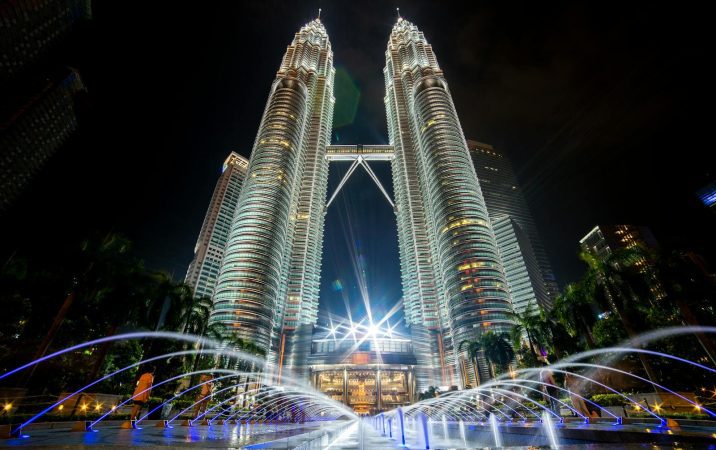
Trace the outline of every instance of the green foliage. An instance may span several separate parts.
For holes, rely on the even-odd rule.
[[[614,346],[628,337],[626,334],[619,318],[612,314],[608,315],[610,316],[597,321],[592,331],[594,341],[598,347],[605,347]]]
[[[623,406],[629,403],[625,398],[617,394],[596,394],[591,396],[590,400],[599,405],[603,407],[612,406]]]
[[[101,372],[102,375],[106,375],[133,364],[141,360],[142,352],[141,344],[137,341],[132,340],[114,343],[109,353],[105,359]],[[102,382],[97,389],[102,392],[122,392],[133,389],[134,382],[138,376],[138,368],[137,367],[124,371]]]
[[[496,333],[492,331],[488,331],[481,334],[477,341],[464,341],[459,344],[458,351],[465,349],[470,358],[476,359],[483,355],[494,367],[496,372],[501,372],[506,370],[509,364],[515,357],[515,353],[509,341],[510,336],[506,333]],[[498,373],[493,373],[494,377]]]
[[[438,387],[434,386],[430,386],[426,391],[419,393],[419,400],[425,400],[437,397],[439,397],[440,392],[441,392]]]
[[[201,335],[218,340],[224,340],[227,334],[221,325],[208,325],[212,302],[207,298],[195,299],[189,286],[175,281],[165,273],[147,271],[140,259],[133,255],[131,241],[116,233],[106,233],[85,239],[61,252],[42,252],[13,255],[0,269],[0,301],[5,307],[0,319],[0,373],[55,350],[109,335],[138,330],[162,330]],[[90,381],[149,357],[191,349],[187,343],[161,339],[147,339],[142,341],[110,342],[60,356],[37,366],[27,385],[31,393],[53,393],[78,388]],[[196,367],[209,368],[219,363],[208,355],[196,358],[190,355],[157,361],[157,379],[169,378]],[[95,389],[114,393],[131,392],[135,385],[138,369],[129,369],[99,384]],[[152,394],[164,396],[172,393],[177,383],[168,383],[153,390]],[[249,343],[241,343],[241,347],[254,354],[261,354],[265,351]],[[199,346],[194,348],[200,355],[204,349]]]
[[[585,251],[579,255],[588,268],[580,280],[566,286],[563,293],[557,297],[550,315],[559,326],[551,328],[551,346],[554,353],[572,353],[581,347],[598,348],[616,345],[626,339],[647,331],[668,326],[716,324],[716,309],[712,300],[716,297],[716,283],[702,267],[699,257],[689,252],[679,251],[651,250],[638,246],[617,250],[601,259]],[[691,337],[685,336],[651,343],[651,348],[697,361],[706,361],[704,347],[716,358],[716,339],[709,335]],[[653,375],[659,375],[661,379],[668,378],[675,369],[673,360],[665,362],[649,360],[639,354],[640,364]],[[597,319],[597,313],[606,313],[607,318]],[[550,321],[543,316],[542,321]]]
[[[524,346],[522,346],[517,349],[516,354],[519,368],[528,368],[539,367],[541,363],[533,351]]]

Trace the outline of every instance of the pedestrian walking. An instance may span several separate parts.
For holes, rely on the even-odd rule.
[[[153,366],[149,366],[142,374],[137,382],[135,391],[132,396],[133,406],[129,421],[137,420],[136,419],[140,411],[148,402],[154,379],[154,374],[157,369]]]

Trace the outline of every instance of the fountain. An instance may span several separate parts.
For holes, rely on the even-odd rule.
[[[559,448],[558,438],[556,434],[555,425],[550,414],[545,411],[542,415],[543,427],[551,449],[555,449]]]
[[[417,436],[419,448],[430,449],[430,422],[427,414],[423,413],[420,413],[417,418],[418,420],[418,436]]]
[[[421,440],[430,442],[429,425],[441,423],[447,447],[522,446],[536,445],[556,448],[568,444],[605,443],[636,443],[655,442],[669,445],[678,442],[712,443],[716,432],[716,409],[698,397],[698,393],[686,393],[621,367],[618,358],[642,354],[683,366],[692,372],[704,372],[702,378],[706,384],[716,376],[716,369],[700,361],[695,361],[641,347],[663,338],[670,338],[697,333],[716,333],[716,327],[678,327],[649,333],[620,346],[593,350],[573,355],[549,366],[556,377],[572,380],[563,386],[546,383],[541,375],[542,368],[530,368],[515,370],[470,389],[443,393],[440,397],[427,399],[402,408],[400,412],[406,423],[418,423],[410,441],[420,447]],[[666,398],[681,405],[681,411],[702,416],[699,420],[670,419],[663,404]],[[595,393],[607,395],[625,405],[623,410],[601,404]],[[450,425],[455,423],[461,434],[450,439]],[[629,390],[642,389],[643,394],[628,394],[622,386],[632,386]],[[387,411],[386,417],[396,416],[396,411]],[[620,383],[610,382],[610,374]],[[701,391],[710,392],[708,383]]]
[[[654,332],[617,347],[592,350],[563,359],[548,368],[558,377],[568,377],[572,381],[562,386],[547,383],[540,375],[542,367],[515,370],[471,389],[447,392],[440,396],[381,413],[368,421],[385,440],[395,439],[399,445],[427,448],[436,444],[432,438],[441,436],[440,446],[459,447],[542,445],[554,448],[572,443],[656,442],[712,443],[716,427],[714,408],[694,396],[623,368],[616,358],[640,354],[681,365],[690,371],[704,373],[703,380],[714,379],[716,369],[703,363],[640,347],[659,339],[694,333],[716,333],[716,328],[685,327]],[[140,433],[186,433],[189,440],[216,438],[245,442],[275,432],[313,433],[312,422],[347,419],[349,424],[357,420],[355,414],[344,405],[316,391],[304,382],[284,373],[280,381],[273,375],[262,371],[263,360],[245,353],[222,348],[218,342],[179,333],[156,332],[123,334],[95,340],[55,352],[0,375],[0,383],[6,383],[23,371],[64,354],[83,351],[108,342],[143,339],[168,339],[187,344],[193,348],[149,357],[88,382],[77,390],[29,410],[22,423],[5,429],[3,434],[17,437],[42,432],[41,419],[84,395],[100,383],[143,365],[200,353],[213,358],[228,357],[252,363],[252,370],[243,371],[226,368],[212,368],[185,372],[156,382],[151,389],[203,374],[211,374],[217,387],[210,405],[201,414],[187,417],[188,428],[172,427],[179,419],[185,419],[201,401],[194,398],[205,382],[186,385],[138,418],[135,424],[142,423],[167,404],[183,402],[182,406],[157,423],[157,428],[146,428]],[[90,420],[78,422],[77,430],[113,433],[112,428],[102,425],[116,416],[116,411],[130,403],[127,398]],[[670,418],[660,399],[668,396],[703,417],[699,421]],[[609,381],[608,373],[642,388],[658,400],[644,400],[648,394],[629,394],[619,385]],[[593,392],[608,394],[632,410],[627,413],[602,404]],[[359,426],[342,428],[341,434],[370,432]],[[442,428],[442,433],[431,434],[431,426]],[[76,444],[88,445],[97,440],[87,439]],[[451,428],[460,431],[451,436]]]
[[[464,447],[468,448],[467,447],[467,443],[465,427],[464,421],[461,418],[459,421],[459,427],[462,440]]]
[[[252,422],[259,420],[265,422],[267,432],[276,431],[278,419],[293,418],[293,423],[298,424],[314,421],[344,418],[355,420],[356,416],[344,405],[325,396],[303,382],[283,375],[280,385],[272,375],[261,372],[215,368],[186,372],[157,382],[150,388],[141,391],[138,395],[166,384],[202,374],[211,374],[215,378],[183,389],[152,408],[145,414],[132,423],[134,429],[141,429],[136,425],[169,403],[191,396],[207,382],[222,383],[223,387],[213,392],[214,404],[199,415],[188,420],[188,424],[195,426],[202,424],[210,426],[220,424],[219,432],[237,416]],[[264,364],[262,359],[242,352],[222,348],[220,343],[204,338],[176,333],[155,332],[151,333],[131,333],[94,340],[52,353],[0,375],[0,381],[4,382],[12,376],[43,362],[61,355],[108,342],[136,339],[169,339],[187,343],[202,350],[191,349],[154,356],[120,368],[85,385],[76,391],[66,395],[35,412],[21,424],[9,428],[7,437],[24,436],[24,431],[51,411],[62,410],[65,404],[98,384],[133,368],[174,357],[198,354],[229,357],[248,362],[259,368]],[[80,423],[74,428],[89,431],[98,431],[94,427],[113,416],[115,412],[132,400],[128,398],[106,410],[97,419]],[[171,431],[173,421],[193,410],[202,400],[192,401],[169,419],[158,421],[157,426]],[[236,406],[245,396],[250,396],[256,408],[244,409]]]
[[[494,441],[494,447],[501,448],[502,446],[502,440],[498,422],[496,415],[492,412],[489,417],[489,422],[493,437]]]

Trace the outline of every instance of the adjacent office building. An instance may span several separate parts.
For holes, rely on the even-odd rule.
[[[199,298],[212,296],[236,207],[238,202],[240,191],[245,179],[248,166],[248,160],[235,152],[231,152],[224,162],[221,175],[219,177],[194,250],[194,257],[189,266],[185,282],[192,287],[195,297]]]
[[[39,61],[49,49],[58,44],[79,21],[91,18],[91,0],[1,0],[0,5],[0,61],[0,81],[6,81],[16,77],[33,64]]]
[[[67,139],[77,127],[75,100],[76,96],[85,89],[78,72],[74,70],[64,70],[36,84],[30,84],[31,89],[24,90],[23,94],[15,95],[16,101],[13,105],[4,105],[0,126],[0,212],[6,210],[32,179],[42,168],[46,162]]]
[[[639,246],[646,248],[656,248],[658,244],[650,229],[644,226],[626,225],[597,225],[586,235],[579,241],[582,248],[586,251],[591,253],[597,257],[604,258],[616,251],[620,249],[627,249]]]
[[[529,208],[522,193],[509,159],[494,149],[491,145],[471,140],[467,140],[470,153],[490,217],[493,222],[508,216],[519,228],[530,244],[524,244],[524,248],[531,247],[539,269],[539,276],[525,266],[519,269],[520,274],[534,273],[529,278],[534,296],[533,304],[546,309],[550,308],[553,300],[559,292],[557,283],[546,252]],[[508,279],[519,280],[522,275],[507,272],[517,267],[515,259],[509,264],[505,263],[506,275]],[[514,301],[522,305],[526,305],[524,297]],[[513,254],[511,250],[500,248],[503,254]],[[517,237],[513,237],[509,242],[517,242]],[[502,242],[508,242],[503,236]]]
[[[645,250],[658,248],[658,243],[651,231],[648,227],[631,225],[597,225],[579,241],[583,250],[590,253],[598,258],[606,258],[620,250],[640,247]],[[640,272],[651,279],[650,287],[655,299],[660,299],[666,296],[665,291],[646,260],[641,259],[636,262]]]
[[[76,96],[85,89],[78,72],[73,69],[62,67],[58,57],[49,55],[80,21],[91,17],[90,0],[0,0],[0,213],[4,212],[15,201],[26,186],[77,127]]]
[[[530,315],[535,313],[535,306],[545,307],[549,297],[545,287],[539,265],[529,237],[516,220],[509,216],[500,216],[492,222],[504,268],[514,311],[521,315],[528,311]]]

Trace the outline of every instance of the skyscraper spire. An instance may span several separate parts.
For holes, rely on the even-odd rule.
[[[402,20],[402,16],[401,16],[399,7],[396,7],[397,17],[398,20]]]
[[[320,7],[318,10],[317,20],[321,21],[320,20],[321,14],[322,9]]]

